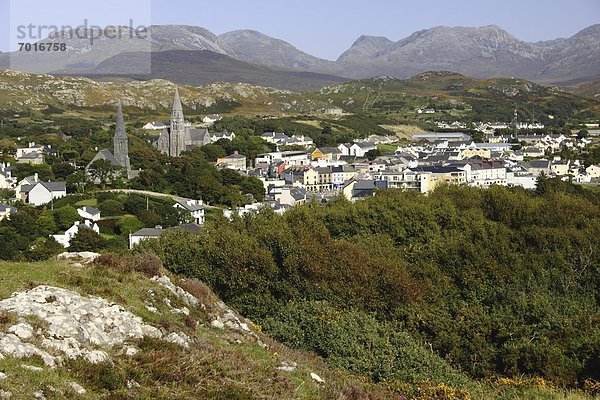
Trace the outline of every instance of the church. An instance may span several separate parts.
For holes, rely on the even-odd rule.
[[[86,173],[88,174],[91,167],[94,162],[101,159],[106,160],[116,167],[125,170],[127,175],[123,176],[129,179],[134,178],[131,168],[128,152],[128,138],[125,127],[121,102],[119,101],[117,110],[115,134],[113,138],[113,147],[114,155],[110,150],[104,149],[99,151],[86,167]]]
[[[200,147],[215,142],[220,139],[224,139],[233,140],[236,134],[227,132],[211,134],[207,129],[190,128],[186,126],[181,102],[178,89],[176,89],[169,126],[163,129],[155,145],[161,153],[165,154],[172,157],[179,157],[181,153],[194,147]]]

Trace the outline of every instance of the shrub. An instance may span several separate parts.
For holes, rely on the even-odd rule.
[[[148,253],[143,253],[141,254],[136,254],[133,259],[133,266],[134,270],[146,276],[151,277],[157,276],[161,274],[162,263],[159,257],[154,254]]]
[[[71,227],[76,220],[77,222],[80,218],[76,208],[72,206],[65,206],[55,210],[54,214],[56,219],[57,224],[59,229],[65,230]]]
[[[144,227],[143,223],[138,220],[135,216],[129,215],[125,215],[118,221],[117,225],[120,234],[125,236],[135,232]]]
[[[133,256],[129,255],[121,255],[114,253],[105,253],[96,258],[94,263],[99,266],[112,269],[121,272],[127,272],[134,271],[149,277],[153,277],[161,274],[161,270],[162,264],[160,260],[156,255],[149,253],[145,253],[137,254]]]
[[[117,200],[108,199],[98,204],[98,208],[100,209],[104,216],[115,216],[122,215],[124,207],[123,203]]]
[[[78,230],[78,231],[70,241],[69,251],[73,252],[88,251],[99,251],[106,247],[106,240],[99,235],[91,229],[83,228]]]

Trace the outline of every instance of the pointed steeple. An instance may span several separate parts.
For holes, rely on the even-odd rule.
[[[119,100],[118,105],[116,120],[116,124],[115,137],[127,138],[127,134],[126,133],[122,108],[121,100]]]
[[[179,93],[178,88],[176,88],[176,90],[173,103],[172,115],[174,116],[179,113],[183,116],[183,111]]]
[[[169,137],[169,155],[173,157],[179,157],[182,152],[186,150],[185,141],[186,134],[185,121],[182,106],[178,89],[176,87],[176,90],[173,102],[173,107],[171,115]]]
[[[119,100],[117,111],[115,135],[114,134],[113,140],[114,150],[113,148],[114,155],[118,162],[126,169],[127,173],[127,177],[129,177],[131,168],[128,153],[128,139],[125,127],[121,101]]]

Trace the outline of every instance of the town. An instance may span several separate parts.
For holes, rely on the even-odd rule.
[[[516,122],[497,122],[478,123],[474,128],[484,139],[476,142],[461,123],[435,122],[443,131],[414,133],[410,141],[391,135],[371,135],[336,146],[316,146],[310,136],[268,131],[256,135],[274,150],[250,158],[237,151],[217,158],[212,164],[219,170],[229,170],[238,176],[257,179],[262,185],[263,196],[259,200],[247,192],[245,204],[228,208],[207,204],[204,198],[187,198],[170,193],[158,193],[149,188],[137,190],[113,187],[109,184],[117,179],[122,183],[140,177],[141,169],[132,167],[129,155],[129,140],[120,100],[117,107],[112,149],[99,150],[86,166],[72,165],[72,170],[82,169],[92,190],[88,196],[79,192],[74,206],[61,200],[70,194],[65,181],[45,181],[36,173],[18,180],[12,173],[17,166],[25,164],[39,166],[49,157],[56,157],[58,151],[50,145],[31,143],[14,149],[14,162],[0,163],[0,189],[15,195],[0,205],[0,219],[8,219],[26,205],[46,209],[37,220],[48,226],[45,233],[65,248],[71,248],[71,240],[80,232],[101,234],[100,226],[108,221],[114,229],[103,229],[106,234],[119,233],[127,237],[127,247],[131,248],[142,240],[157,237],[170,229],[198,230],[206,218],[206,212],[219,210],[226,219],[257,212],[266,206],[281,214],[295,205],[310,203],[322,204],[340,196],[352,202],[376,195],[380,190],[397,189],[427,194],[441,185],[461,185],[485,188],[496,185],[535,190],[539,179],[554,178],[580,185],[597,185],[600,181],[600,164],[586,165],[578,156],[600,133],[597,124],[590,124],[583,129],[572,129],[569,134],[537,133],[545,126]],[[176,89],[173,100],[170,122],[149,122],[142,127],[146,131],[160,131],[152,146],[168,157],[176,158],[193,149],[223,141],[232,141],[236,136],[235,132],[209,132],[209,128],[223,117],[215,114],[203,117],[200,128],[185,120],[180,95]],[[175,216],[169,229],[160,225],[162,218],[140,218],[139,213],[133,213],[115,198],[119,193],[147,202],[160,202],[162,207],[170,203]],[[416,109],[417,114],[434,114],[434,109]],[[342,109],[324,110],[325,114],[343,114]],[[66,204],[72,217],[59,216]]]

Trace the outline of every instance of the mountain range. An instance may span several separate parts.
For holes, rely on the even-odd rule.
[[[289,43],[252,30],[238,30],[218,36],[201,27],[181,25],[161,25],[149,27],[147,38],[129,37],[126,30],[120,40],[102,38],[91,45],[87,39],[50,38],[41,42],[64,42],[68,44],[68,52],[23,53],[17,52],[0,54],[0,68],[12,68],[29,72],[74,75],[124,75],[135,79],[162,78],[186,84],[205,84],[218,81],[239,82],[296,90],[311,89],[348,79],[357,79],[383,75],[405,77],[432,70],[452,71],[479,78],[513,76],[541,83],[552,83],[576,80],[587,82],[598,76],[600,69],[600,24],[595,24],[570,37],[531,43],[519,39],[495,25],[479,27],[436,27],[419,31],[397,42],[384,37],[362,36],[335,61],[324,60],[301,51]],[[138,71],[145,61],[152,64],[145,74]]]

